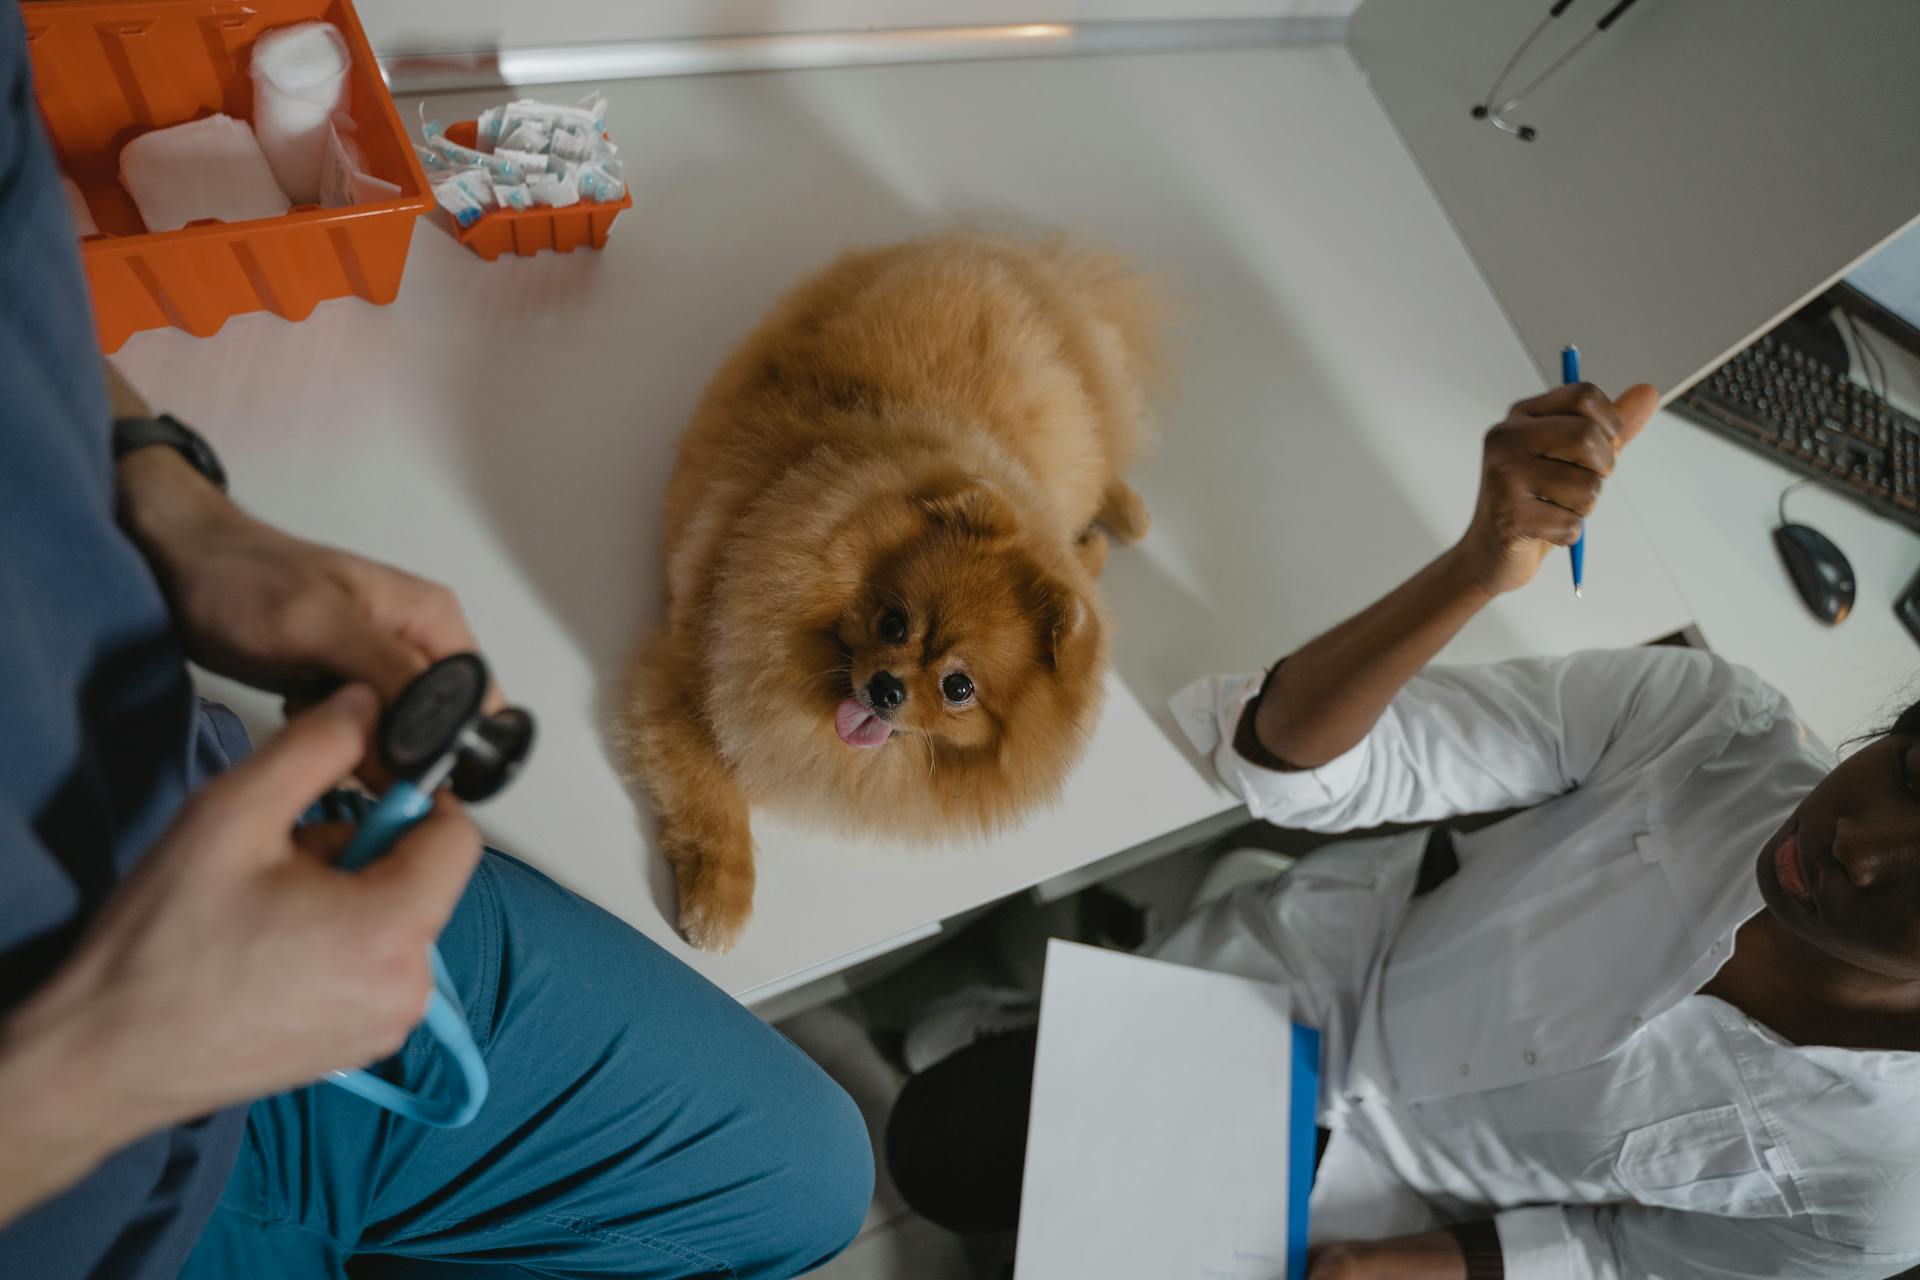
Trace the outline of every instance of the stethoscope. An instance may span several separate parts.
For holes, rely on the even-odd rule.
[[[404,834],[429,814],[435,793],[444,785],[469,804],[488,798],[507,785],[529,753],[535,728],[531,715],[518,707],[483,716],[482,707],[488,684],[487,668],[477,654],[465,653],[443,658],[413,680],[381,717],[377,742],[380,759],[395,780],[363,819],[336,866],[356,871],[387,853]],[[440,1127],[460,1127],[475,1118],[489,1091],[489,1075],[471,1032],[466,1013],[436,945],[428,950],[434,985],[422,1024],[450,1061],[450,1090],[437,1097],[394,1084],[365,1069],[332,1072],[327,1080],[405,1118]]]
[[[1537,76],[1509,98],[1501,99],[1502,87],[1521,59],[1546,28],[1570,6],[1573,0],[1556,0],[1548,14],[1522,42],[1496,77],[1481,103],[1474,105],[1471,110],[1472,118],[1489,120],[1497,128],[1526,141],[1534,141],[1538,132],[1531,126],[1512,123],[1504,116],[1577,54],[1598,35],[1605,31],[1638,0],[1621,0],[1600,19],[1595,27]]]

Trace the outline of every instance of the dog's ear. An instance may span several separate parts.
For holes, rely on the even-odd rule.
[[[1048,577],[1039,581],[1033,590],[1038,648],[1041,666],[1056,672],[1077,648],[1097,640],[1101,622],[1088,602],[1070,586]]]
[[[916,500],[934,525],[977,537],[992,539],[1006,534],[1012,527],[1012,521],[999,496],[986,481],[969,477],[957,483],[924,492]]]

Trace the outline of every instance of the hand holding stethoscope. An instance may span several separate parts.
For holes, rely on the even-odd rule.
[[[488,685],[487,667],[477,654],[465,653],[443,658],[413,680],[382,715],[376,743],[380,759],[394,781],[366,815],[336,865],[355,872],[381,856],[432,810],[434,795],[443,785],[468,804],[488,798],[506,785],[530,751],[535,726],[529,712],[514,707],[486,716],[482,711]],[[327,1080],[399,1115],[442,1128],[466,1125],[477,1113],[489,1090],[488,1074],[468,1024],[467,1016],[436,946],[428,954],[435,984],[421,1023],[448,1060],[451,1088],[439,1097],[398,1085],[367,1069],[333,1072]]]

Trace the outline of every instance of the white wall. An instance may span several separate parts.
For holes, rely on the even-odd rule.
[[[470,51],[519,46],[729,35],[1055,21],[1346,16],[1361,0],[558,0],[358,0],[358,12],[378,54]]]
[[[1538,140],[1525,143],[1468,116],[1500,66],[1549,6],[1540,0],[1366,0],[1353,19],[1351,49],[1546,379],[1557,381],[1555,353],[1567,341],[1582,346],[1589,375],[1606,384],[1645,378],[1670,393],[1920,213],[1920,4],[1913,0],[1644,0],[1512,114],[1538,128]],[[1555,25],[1556,50],[1611,6],[1600,0],[1579,0]]]

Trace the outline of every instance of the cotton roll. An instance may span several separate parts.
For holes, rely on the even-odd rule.
[[[248,124],[221,113],[200,120],[150,132],[134,139],[121,150],[120,180],[135,204],[148,231],[175,231],[191,221],[210,218],[231,222],[282,215],[291,207]]]
[[[295,204],[317,203],[330,119],[348,107],[350,58],[345,40],[331,23],[307,22],[268,32],[254,43],[251,64],[254,93],[253,129],[279,184]]]

